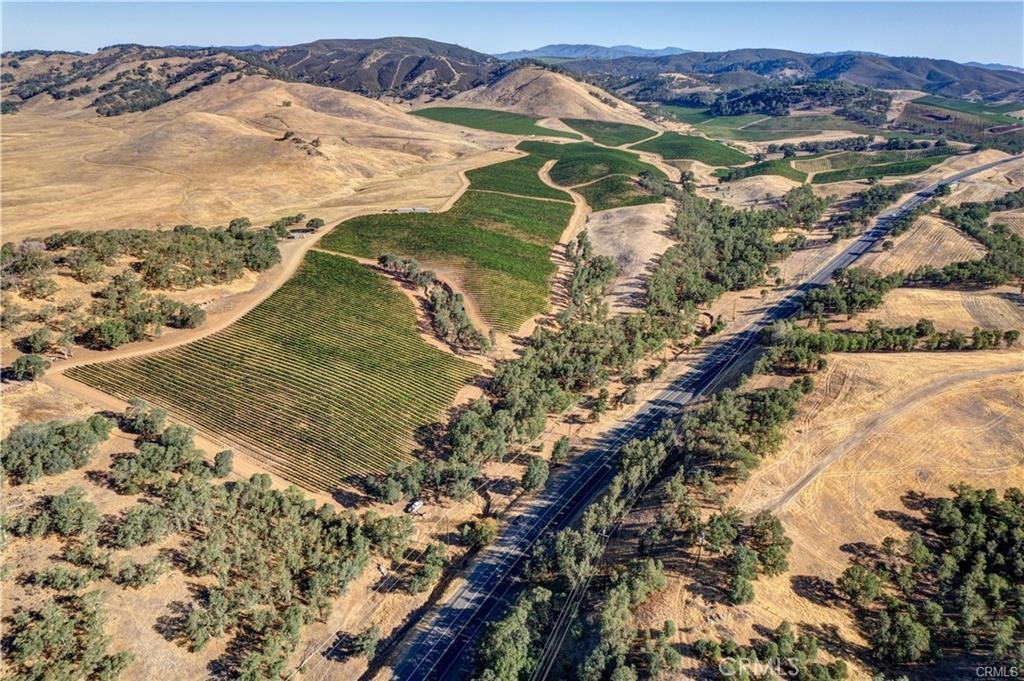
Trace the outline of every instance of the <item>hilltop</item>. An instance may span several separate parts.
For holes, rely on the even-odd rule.
[[[598,88],[560,73],[556,73],[536,66],[526,66],[511,71],[492,83],[459,94],[452,98],[451,103],[482,108],[490,108],[542,117],[562,117],[638,123],[642,121],[642,116],[635,106],[612,96]]]
[[[260,53],[265,60],[299,81],[328,86],[370,96],[391,96],[403,98],[413,98],[418,96],[447,97],[491,82],[507,68],[496,58],[460,46],[419,38],[392,37],[377,39],[321,40],[310,43],[274,49]]]

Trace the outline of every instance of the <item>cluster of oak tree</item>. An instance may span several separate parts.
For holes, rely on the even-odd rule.
[[[536,547],[527,571],[532,585],[516,603],[511,613],[488,629],[478,662],[480,679],[527,680],[541,662],[552,663],[555,677],[582,681],[633,680],[645,675],[655,678],[679,665],[679,655],[668,642],[676,626],[669,622],[659,631],[638,631],[632,617],[635,608],[664,586],[663,568],[657,558],[659,552],[682,543],[719,555],[732,574],[724,588],[736,603],[749,600],[758,570],[772,575],[786,570],[790,542],[777,519],[766,513],[745,524],[735,509],[725,508],[714,490],[715,483],[742,476],[781,444],[781,427],[794,416],[796,404],[808,385],[799,379],[790,388],[721,392],[707,402],[668,420],[654,436],[629,441],[619,453],[619,469],[604,495],[587,509],[578,529],[570,528],[545,537]],[[670,474],[666,494],[679,501],[668,506],[658,537],[653,532],[638,539],[636,559],[627,567],[614,566],[601,570],[599,563],[606,540],[638,497],[656,480]],[[556,627],[569,629],[556,660],[545,659],[545,648]],[[558,616],[580,589],[587,591],[584,603],[566,625]],[[703,518],[694,500],[699,498],[718,508]],[[528,619],[533,625],[526,632],[516,623]]]
[[[677,195],[678,211],[672,235],[678,242],[665,252],[647,283],[648,309],[655,315],[671,315],[712,302],[726,291],[746,289],[763,283],[766,276],[772,276],[771,263],[782,259],[803,242],[800,236],[778,242],[772,237],[779,228],[791,226],[796,219],[806,223],[823,206],[802,192],[792,195],[785,211],[774,209],[755,211],[736,210],[716,200],[708,200],[693,194],[682,192]]]
[[[925,512],[917,530],[910,533],[903,542],[887,536],[879,546],[870,547],[835,581],[839,592],[845,596],[868,640],[873,657],[884,665],[954,664],[953,660],[976,659],[999,668],[1020,667],[1024,662],[1024,633],[1020,619],[1024,601],[1024,492],[1012,487],[1001,496],[994,490],[979,490],[962,483],[953,487],[954,498],[919,499]]]
[[[7,295],[0,320],[0,328],[14,332],[31,321],[39,325],[16,342],[23,354],[10,367],[15,378],[21,380],[38,378],[48,367],[48,353],[70,354],[75,344],[97,349],[110,349],[160,333],[163,327],[194,328],[205,322],[206,313],[200,305],[183,303],[150,290],[178,290],[233,281],[247,270],[260,272],[281,261],[277,238],[288,233],[286,226],[302,220],[304,215],[284,217],[267,229],[253,229],[248,218],[233,219],[227,228],[204,229],[182,224],[168,231],[122,229],[92,232],[72,231],[55,234],[42,241],[26,240],[17,245],[8,241],[0,249],[0,287],[27,300],[51,300],[61,288],[53,275],[62,274],[85,284],[107,283],[93,292],[90,306],[77,297],[57,305],[46,303],[30,312]],[[324,221],[312,218],[306,225],[318,229]],[[123,266],[124,270],[111,274],[110,269]]]
[[[775,116],[789,116],[790,109],[799,105],[818,107],[838,107],[836,115],[868,125],[880,125],[886,122],[886,113],[893,97],[882,91],[838,81],[812,79],[787,83],[764,84],[733,90],[715,97],[708,110],[713,116],[726,116],[757,113]]]
[[[899,183],[890,185],[874,185],[865,190],[855,193],[850,196],[848,209],[837,213],[830,222],[830,228],[833,232],[833,239],[837,241],[842,238],[853,236],[856,225],[866,226],[870,220],[879,214],[903,195],[913,189],[913,185],[909,183]]]
[[[876,308],[881,305],[886,293],[903,285],[904,277],[902,271],[883,276],[872,270],[865,268],[840,268],[833,273],[831,282],[827,286],[810,289],[803,298],[800,317],[822,317],[828,315],[845,315],[852,318],[858,312]]]
[[[713,678],[725,681],[731,679],[774,679],[781,678],[812,679],[816,681],[841,681],[848,678],[847,664],[841,659],[830,662],[818,662],[821,647],[817,638],[809,633],[796,634],[788,621],[783,621],[777,628],[764,638],[748,646],[742,646],[729,639],[718,641],[707,639],[699,639],[694,647],[698,657],[705,661],[708,674]]]
[[[422,268],[419,262],[412,258],[402,258],[386,253],[378,256],[378,264],[382,269],[407,282],[422,289],[427,301],[427,309],[434,333],[441,339],[455,348],[468,351],[485,351],[493,345],[493,337],[487,338],[473,324],[465,308],[465,301],[462,294],[454,292],[449,285],[438,279],[434,271]]]
[[[833,352],[907,352],[915,350],[935,351],[940,350],[983,350],[1014,346],[1020,338],[1020,330],[987,329],[976,327],[968,335],[958,330],[938,331],[931,320],[922,318],[916,324],[903,327],[886,327],[876,320],[869,320],[864,331],[845,330],[841,331],[830,330],[824,321],[819,322],[817,330],[799,325],[793,320],[779,320],[762,330],[762,342],[769,350],[759,359],[755,371],[796,372],[813,372],[824,367],[824,356]]]
[[[859,136],[832,140],[807,140],[794,144],[789,143],[779,144],[769,144],[766,148],[767,154],[782,153],[787,157],[795,155],[797,151],[815,154],[827,151],[867,151],[873,142],[872,136]]]
[[[989,225],[992,213],[1024,207],[1024,188],[995,200],[982,203],[974,202],[944,206],[939,214],[986,247],[987,251],[982,259],[956,262],[941,267],[921,266],[906,276],[909,283],[933,286],[997,286],[1012,282],[1024,287],[1024,239],[1005,224],[995,221]]]
[[[269,476],[259,475],[225,484],[214,481],[232,472],[231,452],[219,452],[210,464],[195,445],[192,430],[178,425],[165,426],[165,412],[135,400],[119,420],[121,428],[138,436],[135,452],[115,455],[106,482],[118,493],[139,498],[116,517],[103,517],[81,488],[72,487],[60,494],[41,497],[31,509],[5,518],[8,534],[27,539],[56,536],[64,542],[58,563],[21,577],[55,594],[41,610],[16,614],[11,632],[21,673],[13,678],[29,680],[42,664],[110,665],[110,675],[71,674],[65,678],[115,678],[127,662],[125,656],[97,657],[107,646],[101,630],[86,622],[46,632],[43,622],[76,621],[65,605],[91,598],[82,591],[105,579],[131,589],[157,583],[172,564],[194,577],[204,577],[204,586],[185,611],[163,620],[161,633],[194,650],[202,650],[211,640],[230,637],[226,651],[216,663],[235,677],[251,681],[278,678],[306,623],[326,619],[333,598],[361,573],[373,551],[390,560],[401,559],[414,531],[409,516],[358,515],[309,501],[295,488],[272,490]],[[0,445],[0,456],[7,479],[21,484],[87,464],[113,424],[97,415],[84,422],[20,425]],[[445,561],[443,547],[431,546],[408,587],[412,591],[423,590],[438,577]],[[133,548],[163,543],[171,534],[185,538],[182,547],[140,564],[131,557]]]

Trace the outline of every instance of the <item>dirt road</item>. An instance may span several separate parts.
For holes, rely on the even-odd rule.
[[[837,461],[866,442],[876,433],[887,428],[892,422],[906,412],[937,398],[945,392],[960,388],[963,384],[1003,375],[1024,375],[1024,365],[1012,367],[970,371],[953,374],[919,387],[905,395],[894,405],[877,413],[858,427],[856,433],[845,439],[817,461],[803,476],[776,498],[751,511],[753,513],[764,510],[776,512],[787,505]]]

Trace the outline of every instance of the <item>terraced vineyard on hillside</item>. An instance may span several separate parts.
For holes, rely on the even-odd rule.
[[[536,125],[539,119],[521,114],[494,110],[460,107],[432,107],[411,112],[412,114],[433,120],[484,130],[515,135],[533,135],[581,139],[576,134],[559,130],[554,130]]]
[[[825,130],[843,130],[855,134],[867,134],[871,131],[866,127],[834,115],[768,116],[758,113],[723,116],[714,116],[705,108],[660,105],[659,110],[677,120],[694,126],[696,130],[714,139],[756,142],[764,142],[796,136],[811,137],[821,134]]]
[[[822,184],[834,182],[891,176],[913,175],[923,171],[947,159],[949,155],[936,155],[907,160],[875,165],[849,167],[815,174],[812,180],[812,184]]]
[[[611,146],[619,146],[640,141],[654,136],[657,132],[643,126],[612,122],[581,119],[563,119],[564,123],[575,130],[589,137],[599,144]]]
[[[389,463],[406,458],[414,447],[415,429],[439,419],[459,389],[479,371],[479,366],[429,346],[416,332],[417,318],[412,303],[387,280],[350,259],[311,250],[297,273],[280,289],[229,328],[197,341],[155,354],[81,366],[67,371],[69,376],[123,399],[138,397],[168,409],[178,419],[215,433],[257,455],[270,470],[309,489],[332,490],[347,477],[385,469]]]
[[[495,191],[529,197],[554,199],[571,202],[569,195],[542,182],[538,174],[545,161],[544,157],[529,155],[520,158],[479,168],[466,173],[473,189]]]
[[[749,156],[720,142],[698,136],[686,135],[674,132],[666,132],[660,136],[633,146],[637,150],[657,153],[667,160],[694,160],[713,166],[725,166],[741,164],[751,160]]]
[[[664,202],[665,197],[646,192],[632,178],[621,175],[612,175],[588,184],[581,186],[576,189],[585,199],[594,212],[622,207]]]
[[[795,169],[788,159],[776,159],[734,168],[719,168],[712,174],[726,181],[732,181],[760,175],[778,175],[802,183],[806,180],[807,174],[801,170]]]
[[[637,155],[628,151],[607,148],[588,143],[561,144],[533,141],[524,141],[517,147],[535,157],[557,161],[549,173],[552,180],[562,186],[571,187],[583,195],[592,210],[597,211],[620,207],[660,202],[665,198],[643,189],[634,179],[643,173],[661,180],[667,179],[663,172],[654,166],[639,160]]]
[[[799,158],[792,160],[792,167],[805,173],[822,172],[905,161],[934,156],[948,155],[955,150],[949,146],[933,146],[923,149],[901,150],[891,150],[872,153],[845,151],[818,155],[811,157]]]
[[[641,161],[637,154],[626,151],[601,147],[590,143],[580,143],[564,144],[535,141],[525,141],[518,145],[518,149],[541,158],[558,160],[549,172],[552,180],[562,186],[571,187],[590,182],[612,175],[636,176],[645,171],[660,179],[664,179],[666,175],[654,166]]]
[[[502,331],[513,332],[527,319],[544,311],[547,306],[550,278],[556,269],[550,258],[550,252],[568,223],[574,209],[571,203],[536,199],[472,190],[472,186],[447,212],[422,214],[380,214],[357,217],[341,224],[322,240],[321,247],[329,250],[373,259],[386,252],[418,259],[428,267],[455,272],[461,286],[475,302],[489,324]],[[506,171],[519,177],[520,169],[514,167]]]

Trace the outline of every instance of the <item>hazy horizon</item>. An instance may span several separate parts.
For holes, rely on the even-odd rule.
[[[90,52],[114,44],[225,46],[230,45],[287,45],[331,38],[421,37],[456,44],[489,54],[532,49],[550,44],[631,45],[654,49],[672,47],[705,52],[764,47],[814,53],[854,51],[1024,66],[1024,2],[832,2],[598,3],[413,2],[353,3],[281,2],[264,3],[230,2],[159,3],[155,2],[43,2],[35,3],[3,3],[3,50],[41,49]]]

